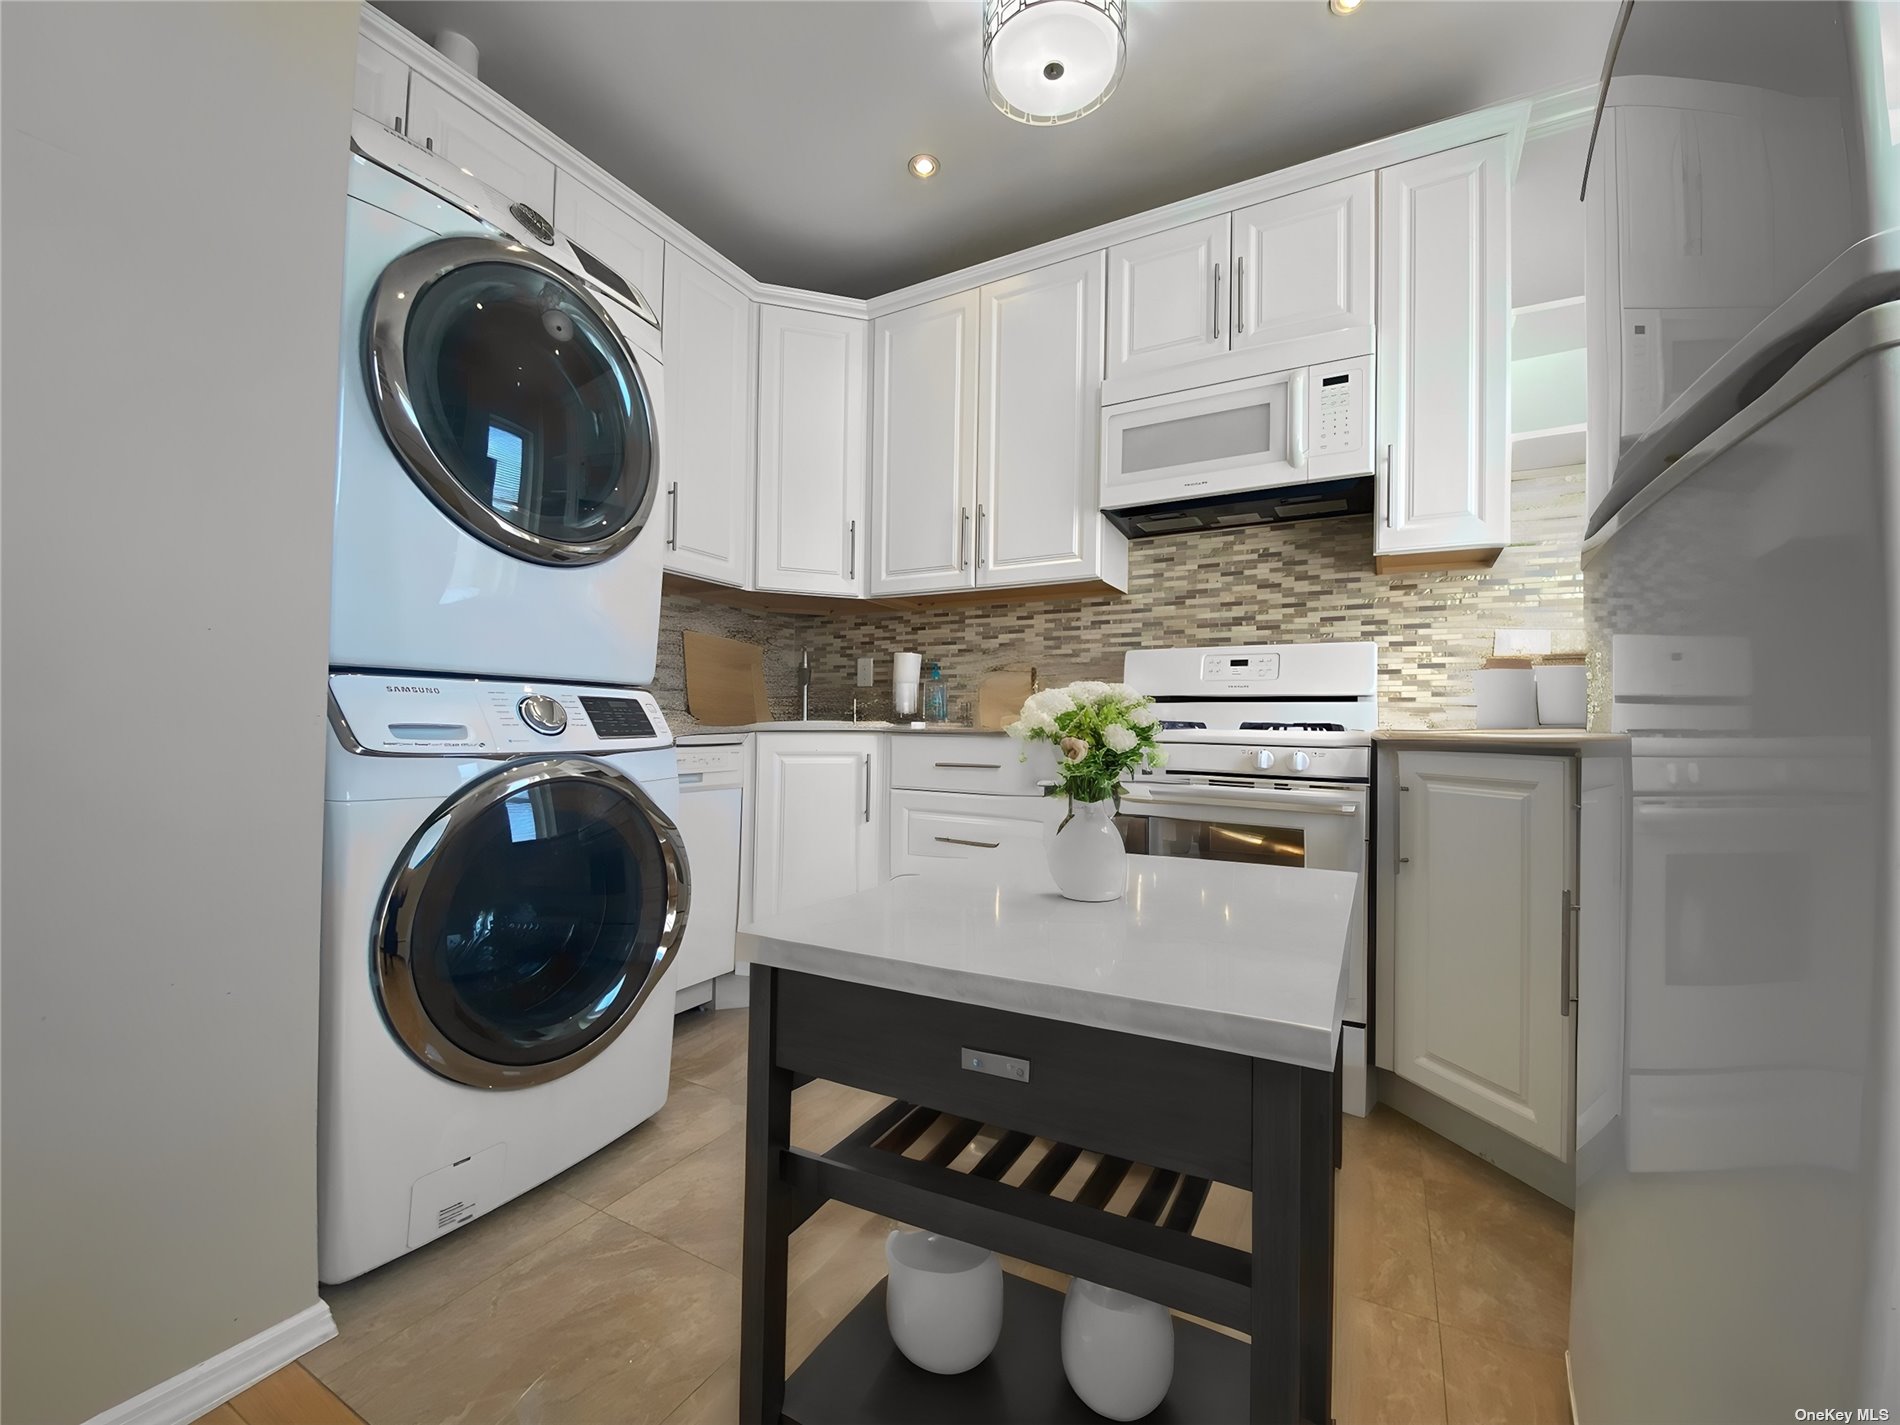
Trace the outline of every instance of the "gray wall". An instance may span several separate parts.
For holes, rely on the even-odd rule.
[[[23,1425],[85,1420],[315,1303],[314,1161],[324,685],[341,258],[356,11],[352,4],[8,4],[0,14],[5,169],[0,529],[0,636],[4,636],[3,824],[3,1203],[4,1381],[0,1418]]]

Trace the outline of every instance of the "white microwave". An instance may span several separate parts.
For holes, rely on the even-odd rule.
[[[1105,405],[1102,412],[1102,509],[1115,510],[1372,474],[1371,357],[1359,357]]]

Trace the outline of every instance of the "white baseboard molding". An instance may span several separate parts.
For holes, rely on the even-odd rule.
[[[327,1304],[320,1299],[311,1306],[195,1366],[94,1417],[87,1425],[186,1425],[338,1334]]]

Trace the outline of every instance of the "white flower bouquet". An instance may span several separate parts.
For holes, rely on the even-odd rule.
[[[1045,794],[1067,796],[1072,818],[1074,802],[1095,803],[1112,799],[1119,808],[1122,779],[1139,765],[1162,766],[1167,758],[1155,735],[1160,720],[1151,699],[1124,684],[1084,681],[1035,693],[1025,703],[1018,719],[1004,730],[1019,741],[1046,741],[1056,745],[1059,781]]]

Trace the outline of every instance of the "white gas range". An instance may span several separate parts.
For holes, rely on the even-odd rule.
[[[1165,767],[1141,769],[1124,797],[1119,824],[1131,852],[1351,871],[1361,878],[1352,926],[1342,1054],[1346,1108],[1361,1115],[1368,1110],[1365,1027],[1367,995],[1365,884],[1369,856],[1371,740],[1378,721],[1376,644],[1356,642],[1138,650],[1125,655],[1123,681],[1155,700],[1162,720],[1159,739],[1169,755]]]

